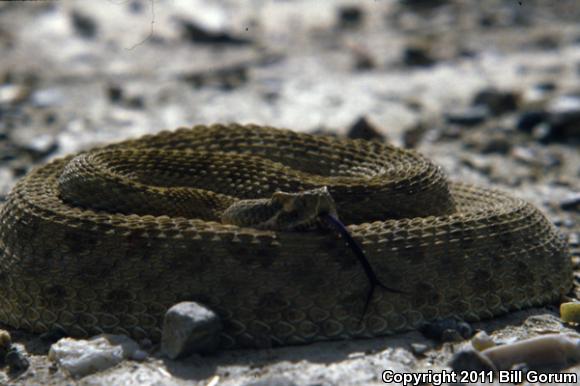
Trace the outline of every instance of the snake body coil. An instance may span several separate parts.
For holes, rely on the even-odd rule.
[[[496,191],[447,181],[440,169],[418,154],[380,143],[320,137],[257,126],[213,125],[161,133],[119,143],[53,161],[32,171],[17,184],[0,211],[0,321],[12,326],[40,333],[59,326],[74,337],[109,332],[159,339],[164,312],[175,303],[187,300],[200,302],[216,311],[223,321],[222,347],[265,347],[325,340],[378,336],[416,328],[429,321],[449,317],[477,320],[513,310],[555,301],[571,287],[571,264],[565,245],[547,219],[534,206]],[[229,225],[219,222],[222,211],[240,199],[270,198],[277,190],[296,192],[327,186],[340,216],[355,240],[362,246],[377,277],[388,286],[402,290],[403,294],[377,290],[361,322],[361,316],[369,283],[362,268],[348,247],[334,234],[320,230],[289,232]]]

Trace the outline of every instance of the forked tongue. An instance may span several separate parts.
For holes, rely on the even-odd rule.
[[[363,312],[363,317],[365,315],[375,290],[377,286],[387,291],[401,294],[406,292],[385,286],[378,278],[375,273],[359,243],[353,238],[344,224],[335,216],[328,213],[320,214],[321,219],[332,228],[338,232],[346,242],[347,246],[349,246],[362,266],[369,281],[371,286],[370,290],[368,294]]]

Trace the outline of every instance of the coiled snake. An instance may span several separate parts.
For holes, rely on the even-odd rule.
[[[533,205],[496,191],[447,180],[439,168],[415,152],[399,149],[383,143],[315,136],[253,125],[212,125],[150,135],[55,160],[34,170],[17,183],[0,212],[0,321],[14,327],[41,333],[58,326],[73,336],[85,336],[105,331],[158,339],[165,310],[181,300],[197,301],[213,309],[223,321],[222,347],[265,347],[325,340],[378,336],[416,328],[428,321],[452,316],[475,321],[512,310],[555,301],[571,287],[571,265],[566,246],[548,220]],[[377,289],[362,316],[369,284],[360,263],[337,235],[308,221],[305,229],[271,225],[296,221],[301,215],[274,197],[294,197],[296,193],[326,187],[336,204],[337,214],[367,255],[368,262],[380,281],[402,293]],[[244,207],[249,199],[273,198],[264,206],[244,213],[265,211],[278,218],[255,227],[228,224],[226,213],[233,205]]]

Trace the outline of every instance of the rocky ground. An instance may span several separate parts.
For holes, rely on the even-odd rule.
[[[363,137],[374,137],[420,151],[442,165],[452,178],[498,187],[539,205],[569,241],[575,265],[580,260],[580,27],[580,3],[573,1],[386,1],[252,1],[201,1],[89,1],[0,2],[0,204],[16,181],[32,167],[55,157],[99,144],[155,131],[202,123],[233,122],[265,124],[297,130]],[[46,357],[49,345],[39,338],[11,330],[18,347],[26,354],[31,366],[25,371],[11,371],[7,364],[0,373],[0,384],[31,385],[39,384],[316,385],[381,384],[381,372],[386,369],[407,372],[444,369],[465,342],[440,342],[416,332],[365,341],[336,342],[258,351],[234,351],[176,361],[166,360],[150,347],[150,356],[141,362],[126,361],[109,370],[75,380]],[[550,332],[575,331],[560,322],[556,306],[519,312],[472,326],[489,332],[497,343],[505,343]],[[566,370],[580,374],[580,364]]]

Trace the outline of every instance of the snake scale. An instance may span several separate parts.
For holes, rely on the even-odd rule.
[[[12,327],[42,333],[58,326],[72,336],[83,337],[102,332],[124,333],[137,338],[159,339],[165,310],[179,301],[196,301],[214,310],[223,321],[222,348],[267,347],[339,339],[373,337],[417,328],[432,320],[453,317],[474,321],[518,309],[557,301],[572,285],[572,269],[567,247],[549,221],[531,204],[497,191],[447,180],[441,169],[417,153],[382,143],[317,136],[260,126],[231,124],[182,128],[109,145],[56,160],[35,169],[17,183],[0,212],[0,321]],[[363,316],[363,309],[369,283],[360,264],[338,235],[323,229],[284,231],[220,223],[220,213],[238,200],[270,198],[278,191],[294,193],[326,186],[348,231],[361,246],[379,281],[402,292],[396,293],[377,288]]]

